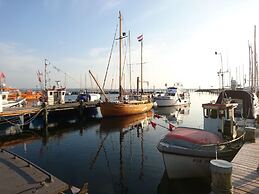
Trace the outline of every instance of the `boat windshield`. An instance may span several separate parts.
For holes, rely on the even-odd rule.
[[[177,88],[173,88],[175,87],[171,88],[168,88],[167,91],[168,95],[170,95],[174,96],[177,91]]]

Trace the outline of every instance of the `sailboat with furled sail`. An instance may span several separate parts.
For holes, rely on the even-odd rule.
[[[118,100],[114,101],[110,101],[106,95],[104,91],[100,86],[91,72],[89,71],[90,75],[92,76],[105,98],[105,101],[100,104],[100,109],[103,117],[124,116],[131,115],[148,112],[148,111],[152,109],[153,105],[152,101],[151,103],[151,98],[148,97],[143,95],[143,89],[141,89],[141,94],[139,95],[130,95],[127,97],[125,97],[125,93],[122,87],[122,39],[126,37],[125,33],[122,33],[122,16],[120,11],[119,13],[119,66],[119,93]],[[143,82],[142,70],[141,73],[141,82]],[[141,61],[141,71],[142,69],[142,59]],[[142,58],[142,51],[141,53],[141,60]],[[142,43],[141,46],[143,45]]]

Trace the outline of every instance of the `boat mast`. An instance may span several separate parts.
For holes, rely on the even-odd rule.
[[[255,71],[254,76],[254,86],[255,86],[254,90],[255,94],[257,92],[258,78],[258,69],[257,65],[256,52],[256,26],[254,26],[254,73]]]
[[[47,59],[45,59],[45,63],[44,74],[45,83],[44,88],[46,92],[47,86]]]
[[[130,91],[132,91],[132,86],[131,83],[132,85],[131,81],[132,83],[131,78],[132,80],[131,75],[131,52],[130,48],[131,50],[130,45],[130,30],[129,32],[128,38],[129,44],[129,61],[130,75]]]
[[[141,44],[141,94],[143,94],[143,55],[142,57],[143,51],[143,39],[142,37]]]
[[[121,85],[122,79],[122,74],[121,76],[122,72],[121,64],[122,62],[122,50],[121,52],[122,44],[122,18],[120,10],[119,13],[119,97],[118,97],[120,101],[122,98],[122,89]]]

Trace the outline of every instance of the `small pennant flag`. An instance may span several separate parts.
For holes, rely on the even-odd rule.
[[[137,39],[139,42],[143,40],[143,34],[139,36],[138,35]]]
[[[171,132],[174,128],[175,130],[175,126],[171,123],[169,123],[169,129]]]
[[[155,117],[159,119],[163,117],[162,116],[158,114],[154,114],[154,118]]]
[[[37,74],[38,80],[41,84],[42,81],[42,73],[38,70]]]
[[[2,72],[0,72],[0,78],[4,78],[3,79],[6,77],[4,73]]]
[[[157,124],[151,121],[150,124],[151,124],[153,128],[155,128]]]

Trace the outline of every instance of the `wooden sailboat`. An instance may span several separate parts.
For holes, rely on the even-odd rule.
[[[142,95],[137,96],[133,96],[132,99],[128,99],[124,98],[123,90],[122,85],[122,50],[121,52],[122,44],[122,39],[126,37],[124,33],[122,33],[122,19],[121,12],[119,12],[119,19],[120,23],[119,32],[119,93],[118,100],[116,101],[109,101],[99,84],[97,83],[98,86],[101,90],[105,97],[105,101],[104,102],[100,104],[100,109],[103,117],[123,116],[144,113],[152,109],[153,105],[152,101],[151,103],[151,98],[145,97]],[[141,53],[141,59],[142,57],[142,51]],[[141,67],[142,65],[142,59],[141,61]],[[143,79],[141,79],[141,82],[143,82]],[[141,92],[143,95],[143,90]],[[142,75],[142,70],[141,73]],[[91,72],[90,73],[92,76]],[[92,77],[95,79],[93,76]]]

